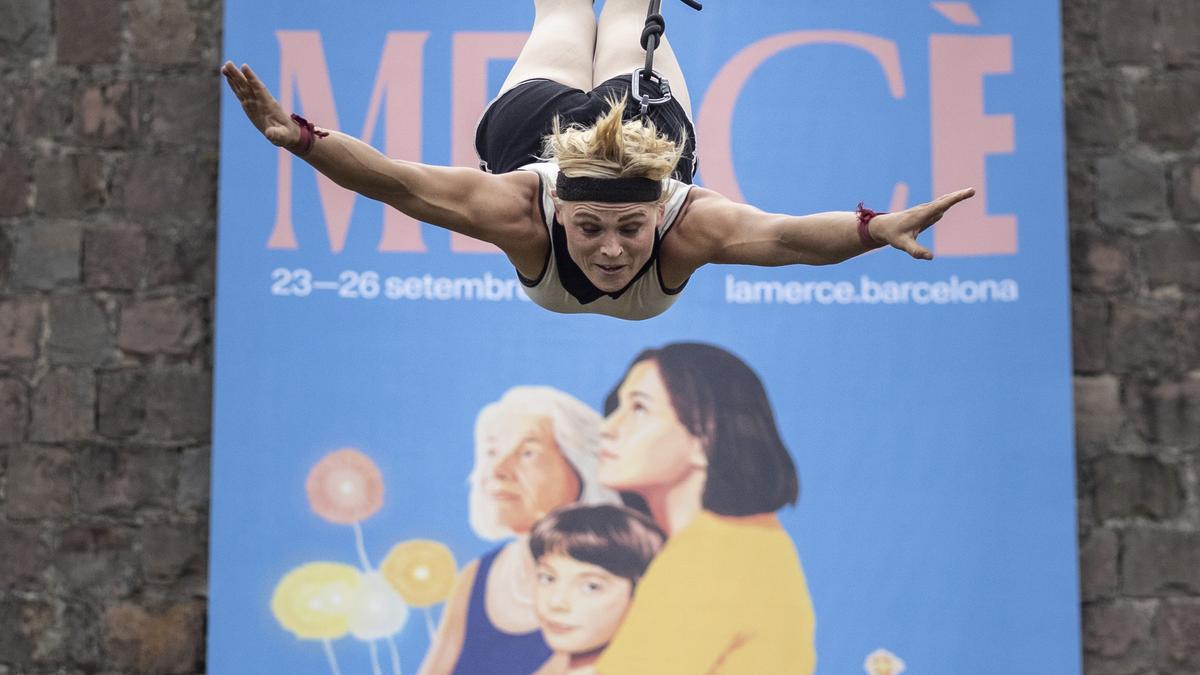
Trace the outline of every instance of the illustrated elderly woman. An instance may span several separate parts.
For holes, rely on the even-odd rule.
[[[627,616],[595,667],[602,675],[723,673],[806,674],[815,669],[815,620],[806,581],[794,544],[775,513],[799,497],[796,466],[781,439],[764,387],[755,373],[739,358],[720,348],[706,344],[676,343],[639,354],[605,406],[610,411],[602,430],[599,478],[606,487],[638,495],[668,539],[642,578]]]
[[[540,630],[533,603],[536,573],[527,538],[536,521],[557,508],[571,503],[600,504],[619,502],[617,495],[596,482],[601,416],[582,402],[551,387],[515,387],[478,413],[475,430],[476,456],[470,479],[470,523],[476,534],[488,541],[508,540],[464,567],[448,602],[440,625],[420,672],[429,675],[448,673],[532,673],[553,655]]]

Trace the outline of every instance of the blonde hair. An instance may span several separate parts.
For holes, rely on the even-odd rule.
[[[545,137],[545,160],[556,162],[564,175],[572,177],[613,178],[638,177],[660,180],[668,178],[675,169],[684,151],[684,143],[675,141],[658,131],[652,121],[637,119],[624,121],[623,117],[628,103],[628,96],[619,99],[608,97],[609,110],[600,116],[591,127],[576,124],[563,128],[557,115],[553,121],[552,133]]]

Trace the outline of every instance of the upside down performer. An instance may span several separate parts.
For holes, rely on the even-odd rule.
[[[795,216],[768,213],[691,184],[696,158],[690,99],[683,73],[665,36],[657,0],[652,0],[649,14],[646,0],[606,0],[598,20],[591,0],[535,0],[535,21],[529,37],[500,91],[480,120],[475,143],[485,171],[428,165],[388,158],[356,138],[319,127],[284,110],[249,67],[226,62],[221,70],[252,123],[274,144],[294,152],[340,186],[385,203],[419,220],[494,244],[507,255],[531,299],[548,310],[567,313],[597,313],[632,320],[651,318],[670,308],[695,270],[708,263],[768,266],[836,263],[888,244],[920,260],[933,257],[915,238],[955,204],[975,194],[969,188],[896,213],[878,214],[868,209]]]

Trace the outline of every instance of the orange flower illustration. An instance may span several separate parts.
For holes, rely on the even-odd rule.
[[[323,518],[334,523],[348,525],[367,519],[381,509],[384,491],[382,477],[378,468],[368,456],[355,448],[343,448],[327,454],[310,471],[306,484],[307,495],[312,509]]]
[[[444,601],[448,596],[456,576],[456,563],[452,552],[443,543],[427,540],[410,540],[394,546],[383,561],[380,570],[390,584],[411,607],[426,607]]]

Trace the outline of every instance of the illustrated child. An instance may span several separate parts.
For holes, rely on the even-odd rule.
[[[529,543],[537,568],[535,609],[544,638],[556,654],[535,675],[583,675],[595,672],[594,664],[619,627],[633,599],[637,584],[665,540],[665,535],[650,518],[625,507],[609,505],[574,505],[553,512],[539,521],[532,530]]]

